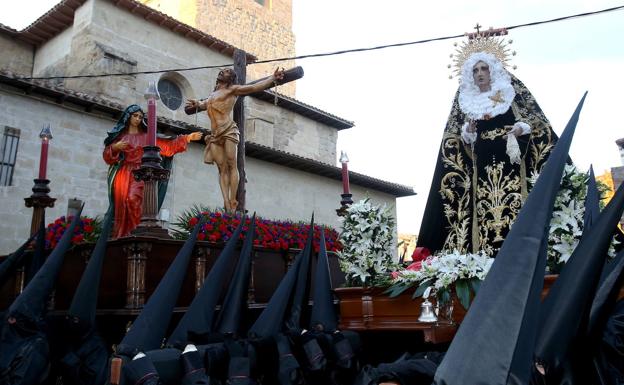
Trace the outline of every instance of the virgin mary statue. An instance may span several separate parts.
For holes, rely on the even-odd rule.
[[[546,117],[530,92],[519,79],[506,70],[507,48],[498,38],[481,35],[477,35],[457,50],[455,62],[460,82],[445,129],[417,243],[434,251],[445,250],[456,250],[463,253],[484,251],[493,257],[501,245],[528,193],[527,181],[532,173],[539,173],[557,139]]]

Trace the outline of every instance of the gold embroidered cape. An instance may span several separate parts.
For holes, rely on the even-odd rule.
[[[504,113],[488,119],[476,121],[477,139],[472,145],[464,143],[461,137],[461,130],[466,118],[458,103],[459,90],[455,97],[443,137],[417,244],[433,250],[457,250],[464,253],[483,250],[490,255],[496,254],[528,193],[527,179],[533,173],[540,171],[557,139],[546,117],[532,95],[522,82],[511,75],[512,82],[516,95],[509,109]],[[531,125],[531,133],[517,137],[521,153],[521,164],[512,164],[506,152],[507,144],[507,130],[518,121]]]

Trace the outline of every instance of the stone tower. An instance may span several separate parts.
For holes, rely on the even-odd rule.
[[[257,56],[260,60],[295,56],[295,37],[292,31],[292,0],[139,0],[147,5],[180,21]],[[277,66],[288,68],[295,66],[294,61],[287,61],[262,64],[255,64],[247,67],[247,81],[254,80],[271,74]],[[290,96],[295,97],[295,81],[279,87],[278,92]]]

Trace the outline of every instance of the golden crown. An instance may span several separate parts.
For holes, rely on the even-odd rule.
[[[507,35],[507,30],[503,28],[497,29],[490,28],[484,31],[479,31],[480,25],[476,24],[477,33],[467,33],[468,40],[459,44],[454,42],[455,52],[449,55],[453,63],[446,66],[454,72],[448,78],[452,79],[454,75],[460,78],[463,65],[468,58],[473,54],[479,52],[485,52],[493,55],[501,62],[504,68],[508,68],[509,64],[510,56],[515,56],[516,52],[510,50],[509,46],[514,42],[510,39],[506,41],[499,36]],[[515,65],[511,68],[516,69]]]

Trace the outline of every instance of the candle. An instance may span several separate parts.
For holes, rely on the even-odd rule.
[[[347,164],[349,160],[345,152],[341,151],[341,154],[340,161],[342,164],[342,174],[343,190],[343,194],[349,194],[350,192],[349,181],[349,177]]]
[[[45,124],[39,136],[41,139],[41,150],[40,157],[39,172],[38,179],[46,179],[47,170],[47,166],[48,152],[49,142],[52,137],[50,128],[50,124]]]
[[[144,96],[147,101],[148,109],[147,113],[148,127],[148,146],[156,146],[156,102],[160,97],[156,85],[154,81],[150,81],[149,85],[144,94]]]
[[[148,146],[156,146],[156,99],[152,98],[148,100],[148,111],[147,115],[148,127]]]

